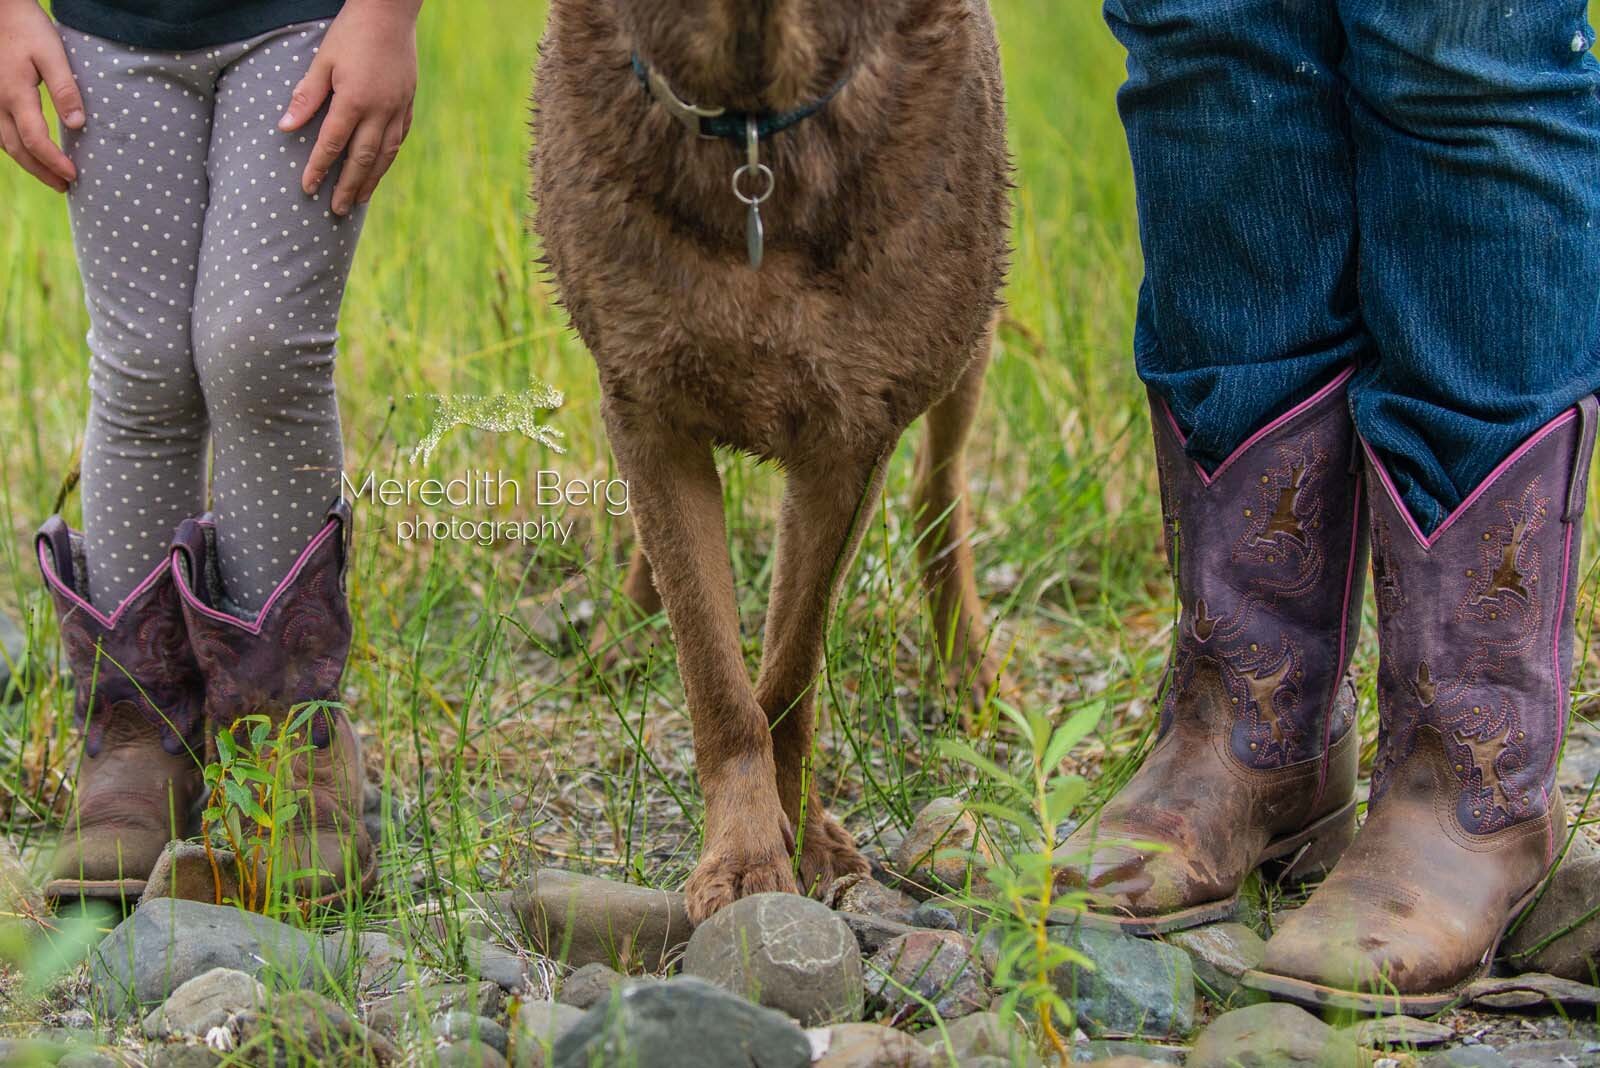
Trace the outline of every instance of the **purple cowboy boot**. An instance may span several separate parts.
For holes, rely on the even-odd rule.
[[[1306,905],[1292,914],[1269,943],[1262,968],[1248,977],[1249,984],[1290,1000],[1379,1012],[1434,1013],[1454,1001],[1460,987],[1486,970],[1505,930],[1528,901],[1565,844],[1566,816],[1554,779],[1567,716],[1582,515],[1596,426],[1593,397],[1547,424],[1504,461],[1430,536],[1422,535],[1378,457],[1367,451],[1381,658],[1378,682],[1381,729],[1368,817],[1352,848]]]
[[[187,637],[177,592],[164,562],[107,616],[90,605],[82,539],[57,516],[44,523],[35,538],[40,571],[55,604],[65,653],[74,678],[76,719],[86,738],[78,770],[71,809],[44,893],[50,899],[97,898],[131,903],[143,893],[150,870],[167,843],[186,834],[192,806],[201,791],[203,683]]]
[[[259,612],[249,619],[229,607],[217,563],[215,522],[211,516],[184,521],[174,538],[171,565],[194,652],[206,682],[206,714],[214,730],[231,730],[240,716],[265,715],[280,727],[310,702],[334,703],[314,711],[308,722],[310,751],[295,758],[290,779],[299,797],[300,814],[291,826],[278,832],[284,849],[275,862],[306,874],[294,884],[295,895],[317,904],[331,903],[368,890],[376,877],[376,856],[361,819],[364,776],[360,745],[340,700],[339,684],[347,659],[352,629],[344,582],[350,532],[350,506],[341,499],[330,508],[325,526],[314,536]]]
[[[1268,862],[1283,860],[1292,878],[1315,874],[1331,866],[1353,834],[1358,751],[1352,686],[1345,676],[1359,626],[1365,552],[1362,488],[1355,472],[1355,437],[1346,402],[1348,370],[1308,400],[1261,429],[1210,474],[1185,455],[1183,438],[1166,404],[1151,398],[1168,552],[1181,604],[1157,742],[1142,766],[1104,808],[1060,847],[1060,886],[1090,891],[1095,910],[1088,919],[1136,934],[1158,934],[1231,916],[1246,876]]]

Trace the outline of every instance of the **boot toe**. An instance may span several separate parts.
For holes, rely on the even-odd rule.
[[[1093,910],[1110,914],[1145,917],[1162,915],[1229,897],[1228,889],[1199,878],[1176,848],[1148,842],[1139,846],[1102,839],[1097,842],[1069,840],[1061,852],[1062,862],[1056,877],[1058,888],[1088,893]]]

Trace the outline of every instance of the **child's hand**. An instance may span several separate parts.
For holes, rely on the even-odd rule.
[[[350,0],[333,22],[307,74],[295,88],[288,111],[279,122],[280,129],[291,132],[307,123],[332,95],[331,103],[301,182],[306,194],[315,194],[339,157],[347,157],[332,198],[332,211],[346,216],[356,204],[366,204],[396,157],[410,127],[417,80],[415,26],[420,0]]]
[[[85,123],[84,106],[60,39],[50,19],[34,0],[0,0],[0,146],[26,171],[60,193],[77,177],[74,165],[51,138],[40,101],[38,85],[43,82],[65,127],[80,129]]]

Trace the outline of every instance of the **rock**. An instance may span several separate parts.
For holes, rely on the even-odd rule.
[[[343,970],[339,952],[307,933],[277,921],[229,906],[219,906],[173,898],[158,898],[140,904],[92,953],[90,976],[92,995],[108,1012],[116,1013],[162,1002],[184,983],[214,968],[237,970],[259,978],[270,975],[278,987],[316,987]]]
[[[1514,977],[1481,979],[1470,984],[1465,991],[1464,1000],[1476,1009],[1501,1011],[1559,1007],[1569,1010],[1577,1009],[1591,1015],[1600,1005],[1600,988],[1548,975],[1531,973]]]
[[[203,1039],[213,1028],[226,1025],[244,1012],[261,1009],[266,1000],[266,990],[258,980],[245,972],[223,968],[215,968],[183,983],[161,1005],[146,1016],[142,1025],[144,1036],[153,1039],[188,1037]]]
[[[806,1026],[818,1026],[860,1019],[863,1009],[863,977],[860,950],[849,928],[827,906],[796,894],[766,893],[744,898],[719,911],[695,930],[683,957],[683,973],[708,981],[764,1006],[785,1012]]]
[[[981,965],[976,963],[972,943],[955,931],[918,930],[890,941],[873,956],[865,968],[865,989],[869,1005],[877,1012],[887,1012],[898,1025],[927,1014],[923,1001],[931,1002],[936,1015],[949,1021],[984,1009],[989,1001]]]
[[[203,845],[185,841],[174,841],[169,844],[158,857],[151,871],[141,901],[163,898],[182,899],[216,905],[240,904],[246,899],[240,878],[240,868],[236,855],[229,850],[213,849],[209,856]]]
[[[251,1063],[280,1064],[375,1064],[383,1066],[397,1063],[401,1057],[399,1049],[386,1037],[363,1025],[335,1002],[310,990],[295,990],[276,997],[267,1011],[246,1014],[239,1024],[239,1047],[251,1046]]]
[[[222,1063],[222,1055],[203,1045],[165,1045],[156,1047],[147,1054],[146,1061],[150,1068],[215,1068]]]
[[[514,1068],[544,1068],[549,1054],[555,1043],[564,1033],[584,1017],[585,1011],[569,1005],[546,1001],[529,1001],[519,1004],[510,1035],[510,1058]]]
[[[812,1048],[824,1051],[814,1063],[815,1068],[934,1068],[937,1063],[933,1054],[908,1034],[888,1027],[865,1023],[846,1023],[829,1027],[820,1035],[813,1031]]]
[[[924,901],[914,911],[909,922],[918,927],[941,930],[960,930],[960,920],[953,910]]]
[[[835,913],[851,931],[864,955],[871,955],[891,940],[917,929],[911,925],[875,916],[845,912]]]
[[[440,1068],[508,1068],[508,1062],[501,1052],[492,1047],[481,1042],[463,1040],[451,1043],[437,1052],[435,1064]]]
[[[1156,1038],[1184,1035],[1193,1028],[1196,998],[1193,967],[1187,954],[1174,946],[1108,931],[1079,926],[1050,928],[1050,940],[1069,946],[1095,963],[1093,971],[1065,963],[1052,974],[1053,985],[1074,1010],[1081,1027],[1098,1037],[1127,1035]],[[981,945],[985,963],[992,974],[998,961],[999,943],[991,936]]]
[[[866,875],[852,874],[837,880],[830,889],[828,902],[834,910],[841,912],[876,917],[910,925],[919,903],[908,895],[889,887]]]
[[[980,835],[977,821],[958,799],[939,798],[929,802],[917,815],[910,830],[891,852],[890,867],[898,877],[901,888],[914,897],[924,899],[941,890],[964,891],[969,885],[980,895],[986,883],[985,869],[992,854]]]
[[[1020,1060],[1033,1065],[1038,1061],[1026,1036],[995,1012],[980,1012],[946,1022],[942,1031],[937,1027],[930,1027],[917,1036],[919,1041],[934,1053],[936,1063],[942,1067],[953,1058],[956,1065],[966,1065],[975,1058],[986,1056],[1000,1057],[1008,1065]]]
[[[1303,1065],[1309,1068],[1364,1068],[1369,1062],[1354,1041],[1302,1009],[1288,1004],[1264,1003],[1232,1011],[1216,1018],[1198,1037],[1186,1061],[1188,1068],[1289,1068]]]
[[[385,932],[377,931],[364,931],[356,935],[356,978],[358,989],[363,993],[370,994],[390,991],[404,984],[409,977],[405,947]]]
[[[1507,1047],[1500,1051],[1503,1058],[1516,1068],[1591,1068],[1600,1063],[1600,1051],[1591,1043],[1567,1039],[1557,1039],[1526,1042]]]
[[[560,1003],[586,1011],[594,1006],[610,998],[612,990],[626,982],[626,977],[603,964],[591,963],[580,967],[562,981],[557,999]]]
[[[1083,1063],[1085,1068],[1162,1068],[1166,1062],[1151,1061],[1140,1057],[1128,1055],[1120,1055],[1107,1059],[1101,1059]]]
[[[1511,1063],[1493,1049],[1485,1045],[1455,1047],[1430,1054],[1419,1061],[1416,1068],[1512,1068]]]
[[[1128,1040],[1092,1040],[1074,1047],[1073,1054],[1074,1063],[1099,1065],[1129,1062],[1140,1065],[1182,1065],[1186,1051],[1183,1047],[1163,1046]]]
[[[1264,956],[1265,941],[1250,927],[1236,921],[1211,924],[1169,934],[1164,939],[1188,953],[1194,966],[1196,979],[1224,1004],[1241,996],[1245,989],[1240,981],[1244,973],[1259,966]]]
[[[107,1053],[92,1049],[70,1051],[56,1063],[56,1068],[122,1068],[125,1062]]]
[[[1426,1048],[1441,1045],[1456,1038],[1454,1029],[1437,1022],[1398,1015],[1364,1020],[1342,1030],[1361,1046],[1378,1048],[1383,1047]]]
[[[648,972],[660,971],[692,932],[681,894],[628,885],[543,867],[534,873],[513,897],[513,905],[529,938],[540,953],[575,967],[594,962],[621,965],[625,970],[634,965]]]
[[[495,983],[484,981],[473,983],[439,983],[422,985],[379,998],[367,1005],[364,1014],[367,1026],[385,1034],[394,1035],[413,1028],[413,1021],[424,1021],[453,1012],[464,1012],[493,1019],[500,1017],[504,1003],[504,993]]]
[[[591,1064],[628,1065],[632,1068],[703,1068],[726,1065],[748,1065],[752,1068],[809,1068],[812,1048],[805,1033],[784,1014],[757,1006],[718,987],[690,977],[671,981],[629,985],[615,1004],[597,1006],[557,1041],[551,1061],[553,1068],[590,1068]]]
[[[1542,972],[1573,981],[1594,982],[1600,969],[1600,850],[1581,833],[1574,838],[1568,852],[1547,883],[1536,903],[1528,910],[1505,940],[1502,953],[1515,970]]]
[[[506,1029],[493,1020],[466,1012],[454,1011],[443,1014],[434,1020],[431,1030],[433,1037],[449,1041],[470,1040],[490,1046],[503,1055],[507,1052],[509,1043]]]
[[[528,985],[528,961],[520,954],[484,939],[465,935],[463,941],[467,965],[479,978],[494,982],[507,992],[512,993],[525,989]]]

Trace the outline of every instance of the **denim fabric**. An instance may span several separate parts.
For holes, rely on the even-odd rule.
[[[1258,427],[1354,362],[1361,368],[1349,392],[1358,429],[1384,459],[1418,524],[1431,531],[1521,440],[1600,383],[1600,78],[1583,0],[1106,0],[1107,23],[1128,51],[1128,78],[1118,97],[1134,165],[1146,270],[1135,337],[1137,371],[1174,409],[1195,460],[1214,466]]]

